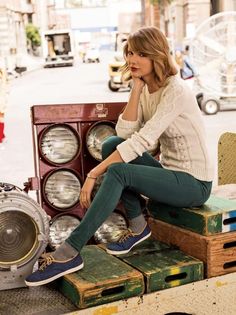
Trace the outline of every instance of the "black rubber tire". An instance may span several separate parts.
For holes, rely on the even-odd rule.
[[[211,98],[213,99],[208,99],[204,101],[202,101],[201,105],[201,109],[205,114],[210,115],[215,115],[220,109],[220,105],[218,100]]]
[[[203,99],[203,93],[201,93],[203,92],[199,93],[196,95],[196,99],[199,107],[201,110],[201,106]]]
[[[109,80],[108,85],[109,89],[114,92],[116,92],[120,89],[119,88],[115,87],[112,86],[111,81],[112,80]]]

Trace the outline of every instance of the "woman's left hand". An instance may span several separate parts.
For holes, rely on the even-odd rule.
[[[95,184],[96,179],[89,178],[87,177],[84,183],[80,193],[80,204],[83,209],[85,208],[88,209],[91,203],[91,195],[93,188]]]

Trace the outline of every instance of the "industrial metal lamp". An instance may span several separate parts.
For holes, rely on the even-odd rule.
[[[126,103],[121,102],[119,103],[92,103],[70,104],[35,105],[31,107],[33,142],[34,148],[35,177],[30,179],[29,189],[37,191],[37,200],[44,210],[53,218],[61,214],[77,216],[80,221],[86,212],[81,207],[79,201],[80,191],[88,172],[101,161],[101,150],[102,144],[107,138],[116,134],[115,129],[115,124]]]
[[[88,172],[102,160],[101,152],[102,144],[107,138],[116,134],[115,128],[115,124],[126,103],[121,102],[119,103],[91,103],[69,104],[35,105],[31,107],[32,129],[34,149],[35,177],[30,179],[29,189],[37,191],[37,200],[42,207],[51,218],[50,227],[49,245],[54,250],[60,245],[79,224],[85,213],[85,209],[81,208],[79,200],[80,191]]]
[[[13,185],[5,183],[0,183],[0,290],[12,289],[25,286],[24,278],[31,273],[39,257],[44,251],[48,241],[49,229],[49,218],[45,211],[31,198],[21,189]]]

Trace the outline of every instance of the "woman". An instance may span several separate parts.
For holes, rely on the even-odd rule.
[[[130,35],[124,48],[124,54],[126,62],[124,69],[124,75],[131,75],[133,80],[133,86],[128,103],[118,120],[116,128],[118,136],[109,138],[104,144],[102,149],[103,161],[89,172],[81,191],[80,200],[81,206],[88,209],[80,225],[74,230],[66,241],[53,253],[45,255],[40,270],[27,277],[26,284],[30,286],[35,286],[47,283],[61,276],[83,268],[83,261],[79,253],[83,247],[98,228],[108,217],[121,199],[126,210],[130,228],[121,237],[118,242],[107,245],[107,252],[116,255],[127,253],[137,244],[150,236],[151,232],[142,213],[141,200],[140,194],[162,203],[180,207],[201,206],[209,197],[211,190],[213,175],[206,146],[203,122],[195,97],[184,81],[179,78],[171,56],[166,38],[156,27],[145,27]],[[103,181],[92,203],[90,197],[97,177],[106,172]],[[156,147],[159,141],[161,152],[160,163],[147,152]]]

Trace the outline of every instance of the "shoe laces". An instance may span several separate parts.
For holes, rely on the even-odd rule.
[[[41,270],[41,271],[45,269],[48,265],[52,264],[55,260],[53,256],[49,254],[44,253],[44,254],[41,255],[41,258],[39,258],[39,266],[40,264],[39,270]]]
[[[131,230],[129,229],[128,229],[123,232],[125,233],[123,233],[118,241],[118,242],[122,243],[126,241],[128,238],[133,236],[133,234]]]

